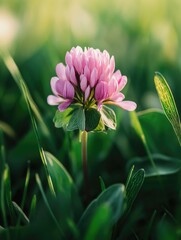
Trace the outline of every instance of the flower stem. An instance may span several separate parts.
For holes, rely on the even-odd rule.
[[[88,135],[86,131],[83,131],[82,134],[81,138],[82,148],[82,165],[83,169],[84,181],[85,192],[86,196],[86,200],[88,201],[90,195],[89,186],[89,178],[88,174],[87,159],[87,137]]]

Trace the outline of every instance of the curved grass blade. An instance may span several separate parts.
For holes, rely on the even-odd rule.
[[[15,138],[15,134],[16,136],[15,131],[10,127],[12,126],[10,126],[6,123],[2,121],[0,121],[0,130],[7,134],[9,136],[13,138]]]
[[[100,184],[101,188],[102,193],[106,188],[105,184],[101,176],[99,176],[99,177]]]
[[[179,142],[179,143],[181,147],[181,126],[179,114],[177,109],[175,101],[171,90],[167,82],[163,76],[158,72],[156,72],[154,77],[154,81],[158,95],[159,96],[162,107],[166,116],[170,122],[174,130]]]
[[[1,50],[0,54],[2,55],[2,58],[7,68],[8,69],[23,95],[27,104],[27,101],[29,105],[31,110],[36,118],[39,122],[43,133],[47,136],[49,135],[49,131],[39,111],[37,106],[34,101],[24,80],[14,60],[10,55],[8,52],[4,51]]]
[[[148,146],[146,138],[142,128],[139,120],[135,111],[131,111],[133,112],[130,112],[130,114],[132,125],[135,130],[137,134],[140,138],[143,143],[144,146],[150,161],[156,172],[157,172],[157,168],[152,157],[152,155]]]
[[[47,166],[47,162],[45,154],[40,142],[40,139],[36,122],[34,115],[37,119],[39,121],[43,131],[46,135],[50,133],[49,132],[48,129],[43,120],[35,103],[33,100],[27,87],[16,64],[11,56],[6,52],[0,52],[2,55],[3,60],[6,66],[10,72],[13,78],[19,87],[24,97],[25,101],[27,105],[33,128],[37,141],[39,151],[40,155],[41,158],[45,168],[47,179],[49,186],[51,192],[55,195],[55,193],[51,178],[49,174]]]
[[[45,204],[55,224],[60,232],[61,235],[64,236],[64,234],[54,214],[50,206],[45,193],[41,182],[40,178],[38,174],[35,175],[35,176],[37,184],[38,184],[39,189],[41,193]]]
[[[21,211],[20,212],[19,211],[20,214],[19,214],[16,226],[18,227],[21,221],[21,218],[25,216],[21,214],[21,212],[22,211],[23,213],[23,209],[24,207],[27,194],[28,184],[29,186],[30,174],[30,169],[28,168],[26,176],[24,188],[22,200],[21,205],[19,208],[20,208]],[[13,203],[14,207],[17,207],[14,205],[18,205],[15,203]]]
[[[8,227],[8,221],[7,216],[6,205],[5,200],[7,196],[5,195],[7,194],[6,191],[6,187],[9,174],[9,170],[7,166],[7,164],[4,169],[4,170],[1,181],[0,196],[0,206],[2,214],[2,219],[4,226],[5,229],[7,229],[6,235],[6,239],[9,240],[10,238]]]
[[[36,195],[34,194],[32,199],[31,202],[29,214],[29,218],[31,222],[31,219],[35,212],[36,207],[37,199]]]

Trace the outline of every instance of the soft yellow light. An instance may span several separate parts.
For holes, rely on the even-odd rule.
[[[0,48],[9,48],[14,40],[19,28],[19,24],[18,21],[8,10],[4,9],[0,9]]]

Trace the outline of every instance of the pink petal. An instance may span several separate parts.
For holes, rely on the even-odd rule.
[[[90,58],[89,56],[88,67],[90,70],[91,72],[95,66],[95,59],[91,56]]]
[[[112,74],[114,72],[115,68],[115,60],[113,55],[110,60],[110,73]]]
[[[67,109],[67,107],[71,104],[72,100],[68,100],[68,101],[61,103],[58,107],[59,111],[65,111],[63,110]]]
[[[106,82],[100,82],[96,85],[95,92],[95,99],[98,101],[106,99],[108,96],[108,86]]]
[[[84,74],[88,80],[90,77],[90,71],[87,65],[84,67]]]
[[[65,60],[66,64],[70,67],[72,67],[72,57],[70,53],[68,52],[67,51],[65,58]]]
[[[85,91],[84,100],[84,101],[88,101],[87,100],[90,94],[90,86],[88,86]]]
[[[53,95],[49,95],[47,99],[48,104],[51,105],[58,105],[59,103],[64,101],[64,99],[60,97],[57,97]]]
[[[65,66],[61,63],[59,63],[58,65],[57,63],[56,69],[56,73],[59,78],[59,79],[64,80],[66,80],[65,70]]]
[[[59,95],[63,96],[63,91],[65,83],[65,81],[60,79],[56,82],[55,87],[58,94]]]
[[[122,76],[118,83],[118,91],[121,91],[125,86],[127,82],[127,77],[126,76]]]
[[[111,96],[115,93],[117,92],[118,85],[117,80],[116,82],[114,78],[111,78],[111,80],[108,84],[109,88],[109,96]]]
[[[70,81],[70,69],[68,65],[65,67],[65,70],[66,80]]]
[[[70,76],[70,80],[73,84],[77,86],[77,81],[74,68],[75,67],[71,67]]]
[[[137,105],[135,102],[131,101],[124,101],[120,102],[115,102],[114,104],[126,110],[130,111],[134,111],[136,109]]]
[[[120,93],[117,93],[110,97],[109,99],[115,102],[121,102],[125,97],[123,93],[119,92]]]
[[[75,92],[74,88],[70,82],[66,81],[65,80],[63,91],[62,96],[67,99],[73,99],[74,98],[74,94]]]
[[[87,86],[87,78],[83,75],[81,75],[80,78],[80,86],[82,91],[84,92],[86,90]]]
[[[58,95],[58,93],[56,89],[56,82],[60,79],[57,77],[52,77],[50,83],[52,91],[55,95]]]
[[[98,76],[98,72],[96,68],[94,68],[91,73],[90,80],[90,86],[93,88],[95,85],[97,81]]]

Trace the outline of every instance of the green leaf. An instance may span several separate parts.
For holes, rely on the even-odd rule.
[[[127,204],[127,212],[129,211],[135,199],[139,192],[144,181],[145,176],[145,172],[144,169],[142,169],[138,170],[134,175],[129,176],[129,181],[126,188]],[[132,175],[132,170],[131,173]]]
[[[93,214],[92,218],[85,235],[85,240],[98,240],[102,239],[107,240],[105,239],[110,239],[110,232],[111,228],[110,223],[111,216],[112,214],[111,207],[105,203],[105,204],[100,205],[97,209],[97,211]]]
[[[159,154],[154,154],[152,156],[156,164],[157,172],[150,163],[147,157],[140,158],[133,158],[130,162],[131,166],[133,163],[137,169],[141,167],[143,167],[145,171],[145,177],[161,176],[174,174],[180,171],[181,169],[180,159],[174,158]]]
[[[82,131],[86,130],[85,129],[85,116],[84,109],[81,107],[80,107],[75,110],[74,111],[66,129],[66,130],[71,131],[78,129]]]
[[[62,207],[62,219],[65,213],[65,217],[68,217],[68,215],[72,216],[72,212],[75,218],[79,218],[82,211],[82,206],[76,189],[72,179],[71,177],[64,167],[53,155],[48,152],[45,152],[46,159],[47,161],[47,165],[48,171],[52,180],[52,182],[55,192],[57,196],[61,196],[62,206],[60,203],[60,210]],[[63,200],[65,200],[65,203],[63,203]]]
[[[80,229],[80,231],[85,233],[87,231],[85,230],[89,228],[89,225],[96,214],[98,214],[97,212],[100,207],[106,205],[110,207],[111,211],[111,213],[109,225],[112,226],[119,220],[123,213],[125,209],[125,190],[124,185],[120,184],[114,184],[102,192],[96,199],[92,201],[83,214],[80,220],[78,225]]]
[[[64,236],[64,233],[61,228],[59,223],[56,218],[52,210],[47,198],[45,193],[40,179],[38,174],[35,175],[35,176],[37,184],[38,184],[39,189],[41,193],[45,204],[51,216],[53,221],[54,221],[55,225],[60,232],[60,234]]]
[[[87,132],[95,130],[99,123],[101,115],[100,114],[96,109],[92,108],[91,108],[85,111],[85,129]]]
[[[100,183],[101,187],[101,189],[103,192],[106,188],[105,184],[101,176],[99,176]]]
[[[162,153],[165,155],[172,156],[177,158],[181,158],[181,155],[180,146],[177,141],[177,139],[170,123],[169,122],[166,117],[162,110],[158,109],[150,109],[136,113],[144,133],[145,137],[151,153]]]
[[[137,134],[140,138],[141,139],[146,151],[152,165],[155,169],[156,172],[156,167],[153,159],[148,145],[147,140],[144,133],[138,117],[135,111],[131,111],[133,112],[130,112],[130,114],[132,125]]]
[[[53,121],[55,125],[55,127],[60,128],[68,125],[69,122],[72,116],[72,114],[73,108],[69,108],[71,107],[68,108],[62,112],[61,112],[58,110],[57,110],[53,119]]]
[[[156,72],[154,78],[155,85],[159,96],[162,107],[164,111],[174,130],[180,144],[181,146],[181,126],[179,114],[177,109],[175,101],[173,95],[169,86],[165,79],[160,73]]]
[[[103,104],[101,111],[100,110],[101,114],[101,117],[104,123],[107,127],[115,130],[117,125],[116,122],[116,116],[114,111],[110,108],[104,105]]]

